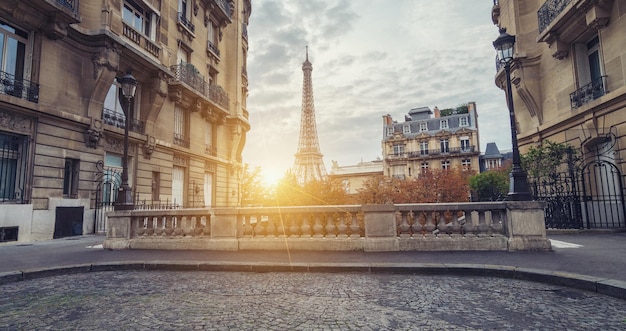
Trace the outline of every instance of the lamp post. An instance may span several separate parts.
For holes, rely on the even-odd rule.
[[[124,140],[122,166],[122,181],[116,200],[114,207],[115,210],[132,210],[134,206],[133,204],[132,191],[128,183],[128,159],[129,137],[129,128],[131,104],[131,100],[134,96],[136,91],[137,81],[131,73],[131,69],[128,69],[126,74],[118,81],[121,85],[122,93],[127,100],[128,106],[124,113],[125,115]]]
[[[494,48],[496,49],[499,62],[504,66],[506,77],[506,82],[507,104],[509,111],[513,157],[512,164],[512,169],[509,176],[510,182],[508,199],[514,201],[527,201],[532,200],[528,185],[526,173],[522,168],[517,139],[517,133],[510,74],[512,64],[514,60],[513,55],[513,49],[515,42],[515,36],[507,34],[505,28],[501,28],[499,37],[493,43]]]

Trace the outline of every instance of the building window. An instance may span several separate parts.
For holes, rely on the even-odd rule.
[[[184,194],[185,172],[185,168],[178,166],[174,166],[172,170],[172,201],[174,205],[179,207],[184,205]]]
[[[131,120],[129,123],[129,130],[141,133],[145,132],[143,123],[139,121],[140,115],[139,108],[134,106],[141,103],[137,100],[140,100],[139,85],[134,98],[130,98],[130,104],[126,98],[121,93],[121,87],[116,78],[110,88],[105,98],[104,106],[103,110],[102,117],[104,123],[110,125],[120,128],[124,128],[125,126],[126,117],[124,109],[126,109],[131,115]]]
[[[605,76],[603,76],[603,70],[601,60],[601,52],[599,38],[597,34],[587,42],[574,44],[575,62],[577,78],[577,83],[578,89],[570,94],[571,105],[573,109],[581,106],[604,95],[606,90],[605,81]]]
[[[464,116],[459,118],[460,124],[458,124],[462,127],[464,127],[469,126],[468,117]]]
[[[440,149],[441,153],[449,153],[449,140],[447,139],[443,139],[441,140],[440,141]]]
[[[404,152],[405,145],[397,144],[398,145],[393,145],[393,152],[394,156],[401,156],[405,153]]]
[[[445,170],[448,170],[450,167],[450,162],[449,160],[445,160],[441,162],[441,168]]]
[[[69,159],[69,158],[65,160],[64,178],[63,185],[63,196],[70,198],[76,198],[78,192],[80,160],[76,159]]]
[[[16,202],[21,203],[25,202],[24,192],[26,185],[26,181],[28,141],[27,136],[21,136],[0,132],[0,202]]]
[[[403,128],[403,134],[409,134],[411,133],[410,126],[408,125],[404,125]]]
[[[188,29],[193,33],[195,31],[195,27],[191,21],[191,10],[189,6],[191,1],[192,0],[179,0],[178,3],[178,22]]]
[[[419,125],[419,131],[422,132],[428,131],[427,124],[426,122],[420,122]]]
[[[122,16],[123,21],[127,24],[132,27],[137,31],[141,33],[151,39],[153,37],[151,19],[152,21],[152,13],[148,10],[143,8],[134,2],[129,0],[124,1]]]
[[[204,178],[204,207],[211,207],[213,203],[213,180],[214,174],[210,172],[206,172]]]
[[[215,140],[214,135],[214,124],[211,122],[206,121],[208,122],[205,122],[205,154],[213,156],[217,156],[217,150],[216,145],[214,141]]]
[[[386,135],[388,136],[392,136],[394,132],[394,128],[392,127],[387,127],[386,130]]]
[[[446,119],[440,121],[440,129],[446,129],[450,128],[448,126],[448,120]]]
[[[471,160],[469,159],[462,159],[461,164],[462,162],[462,168],[465,170],[470,170],[471,168]]]
[[[421,163],[421,169],[422,173],[427,172],[429,168],[429,164],[428,162],[425,162]]]
[[[176,105],[174,110],[174,144],[184,147],[189,148],[190,146],[190,142],[188,134],[189,130],[189,113],[180,106]]]
[[[424,141],[420,142],[420,155],[428,155],[429,151],[428,150],[428,143],[427,141]]]
[[[462,152],[470,152],[470,141],[468,137],[462,137],[460,140],[461,153]]]
[[[38,87],[29,82],[31,69],[30,62],[26,60],[32,58],[32,49],[30,48],[29,33],[4,22],[0,20],[0,93],[11,95],[20,98],[27,98],[29,101],[38,102]]]
[[[220,54],[218,47],[219,34],[219,30],[215,23],[214,22],[210,20],[207,25],[207,31],[208,29],[207,38],[207,49],[213,53],[219,58]]]

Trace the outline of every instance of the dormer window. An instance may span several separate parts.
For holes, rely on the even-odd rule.
[[[459,124],[462,128],[463,127],[469,126],[468,118],[464,116],[465,117],[460,117],[459,122],[460,120]]]
[[[394,128],[392,127],[387,127],[386,130],[386,135],[388,136],[392,136],[394,132]]]
[[[403,128],[403,134],[409,134],[411,133],[410,126],[408,125],[404,125]]]
[[[428,131],[427,124],[426,122],[420,122],[419,125],[419,131],[422,132]]]
[[[440,121],[440,128],[442,129],[446,129],[450,128],[448,126],[448,120],[446,119]]]

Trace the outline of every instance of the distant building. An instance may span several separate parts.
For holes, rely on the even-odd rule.
[[[334,160],[329,177],[340,180],[347,194],[357,194],[359,189],[363,188],[364,183],[369,179],[376,176],[383,176],[383,161],[379,159],[369,162],[361,162],[356,165],[346,166],[339,166],[337,162]]]
[[[450,169],[458,167],[478,172],[480,151],[479,144],[479,134],[475,102],[470,102],[464,107],[440,110],[436,106],[433,111],[427,107],[414,108],[405,117],[403,122],[394,121],[390,115],[383,115],[383,128],[382,149],[384,158],[383,167],[383,172],[385,176],[403,179],[417,178],[424,171],[430,169]]]

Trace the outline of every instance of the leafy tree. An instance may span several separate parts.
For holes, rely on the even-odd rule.
[[[530,147],[526,154],[521,155],[522,168],[532,177],[538,178],[553,175],[559,171],[559,167],[569,158],[570,163],[574,163],[578,161],[578,157],[576,151],[569,145],[565,143],[556,143],[549,140],[544,140],[540,146],[536,147]]]
[[[261,167],[256,167],[251,170],[249,164],[244,164],[242,179],[241,183],[242,199],[242,205],[246,206],[253,205],[262,205],[264,204],[268,194],[268,189],[263,185],[261,175]]]
[[[508,193],[509,183],[509,176],[510,168],[506,167],[498,169],[484,172],[474,175],[469,178],[469,186],[474,193],[478,201],[492,201],[499,200]]]

